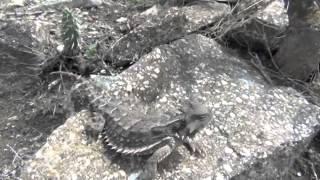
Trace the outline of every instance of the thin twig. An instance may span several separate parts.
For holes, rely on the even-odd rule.
[[[53,71],[55,72],[51,72],[50,75],[58,74],[62,75],[66,75],[74,77],[78,80],[79,79],[84,78],[81,76],[70,72],[62,71]]]
[[[254,54],[251,52],[249,52],[249,55],[252,57],[250,63],[251,61],[251,63],[260,73],[270,85],[273,85],[273,82],[270,77],[264,70],[264,66],[263,66],[259,57],[256,53]]]
[[[317,173],[315,170],[314,163],[309,163],[311,164],[311,168],[314,176],[315,178],[315,180],[319,180]]]
[[[256,5],[264,1],[265,0],[261,0],[257,2],[256,2],[249,6],[241,12],[241,13],[246,11],[250,9]],[[272,1],[271,0],[271,2],[272,2]]]
[[[6,144],[7,147],[15,154],[14,158],[12,162],[13,166],[15,164],[16,158],[20,158],[18,159],[22,160],[22,158],[10,145]]]

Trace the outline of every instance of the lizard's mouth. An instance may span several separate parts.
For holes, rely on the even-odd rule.
[[[189,137],[193,139],[196,135],[196,134],[200,132],[204,127],[201,127],[197,129],[192,131],[193,132],[189,132]]]

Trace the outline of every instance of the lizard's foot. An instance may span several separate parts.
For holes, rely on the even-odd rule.
[[[206,153],[203,148],[202,146],[197,143],[194,143],[193,146],[194,146],[193,149],[193,154],[197,157],[201,158],[205,158],[206,157]]]
[[[189,150],[190,154],[195,155],[197,157],[202,158],[206,157],[206,153],[200,144],[197,143],[193,141],[189,138],[186,138],[184,141],[184,143],[185,147]]]

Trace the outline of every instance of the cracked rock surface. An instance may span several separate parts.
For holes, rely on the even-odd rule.
[[[175,154],[167,158],[160,168],[158,179],[227,179],[239,173],[249,164],[260,158],[268,157],[275,149],[292,142],[301,141],[313,134],[313,127],[319,123],[320,115],[319,108],[307,102],[301,95],[291,88],[275,87],[267,84],[258,72],[240,59],[225,52],[222,47],[213,40],[200,35],[193,34],[175,41],[170,44],[156,47],[149,53],[141,57],[138,62],[122,73],[114,77],[91,76],[94,82],[105,89],[104,94],[106,98],[114,96],[121,98],[133,99],[137,106],[133,111],[142,112],[144,108],[152,108],[162,111],[173,111],[182,100],[198,97],[211,109],[213,116],[211,123],[199,134],[194,138],[201,144],[207,155],[202,160],[190,155],[184,148],[178,148]],[[47,143],[36,153],[33,159],[28,162],[22,177],[28,179],[66,178],[73,177],[88,179],[110,179],[115,178],[124,179],[132,173],[127,169],[110,163],[111,158],[102,154],[102,146],[99,142],[87,145],[84,133],[84,127],[91,122],[87,112],[83,111],[69,119],[50,136]]]

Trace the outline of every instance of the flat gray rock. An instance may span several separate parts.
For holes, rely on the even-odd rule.
[[[313,127],[319,123],[320,115],[319,107],[310,104],[298,93],[290,88],[269,86],[264,80],[261,75],[243,61],[224,52],[221,46],[213,40],[200,35],[191,35],[166,45],[156,47],[148,54],[140,58],[138,62],[116,77],[106,77],[96,76],[91,78],[99,86],[104,88],[104,92],[96,92],[102,94],[105,98],[114,97],[120,99],[131,99],[133,112],[149,115],[147,109],[156,109],[161,112],[175,110],[183,100],[195,97],[201,99],[212,111],[213,119],[209,126],[194,138],[202,145],[207,154],[206,158],[200,159],[189,155],[184,148],[178,148],[177,153],[182,156],[170,156],[163,164],[164,168],[160,171],[159,179],[209,179],[213,177],[217,179],[228,179],[246,168],[245,164],[254,162],[256,159],[268,157],[275,149],[295,141],[300,141],[313,134]],[[108,179],[112,178],[125,179],[131,173],[126,169],[121,169],[117,164],[112,165],[107,157],[102,155],[101,144],[97,143],[86,145],[86,139],[84,135],[84,127],[91,121],[87,112],[81,112],[68,120],[52,134],[46,143],[27,164],[22,177],[44,179],[51,177],[64,179],[68,177],[76,177],[86,179]]]

